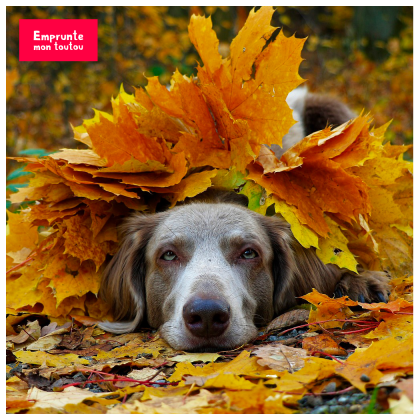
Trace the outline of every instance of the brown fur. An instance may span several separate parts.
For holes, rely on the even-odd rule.
[[[353,113],[343,102],[331,97],[322,95],[309,93],[306,97],[304,108],[303,122],[304,128],[305,136],[330,126],[337,127],[355,117]]]

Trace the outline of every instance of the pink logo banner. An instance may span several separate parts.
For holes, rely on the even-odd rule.
[[[19,19],[19,61],[98,61],[98,30],[97,19]]]

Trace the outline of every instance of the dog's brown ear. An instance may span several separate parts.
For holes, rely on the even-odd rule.
[[[100,324],[102,329],[115,333],[127,333],[135,330],[141,322],[146,312],[145,289],[146,263],[146,247],[161,216],[160,214],[146,215],[137,213],[127,218],[119,230],[121,246],[108,265],[103,274],[99,296],[111,306],[114,322],[104,322]]]
[[[272,269],[274,284],[273,307],[276,316],[289,308],[298,304],[297,298],[307,293],[311,292],[313,287],[320,292],[328,294],[332,297],[336,284],[340,280],[341,274],[340,269],[333,265],[324,265],[316,255],[315,250],[311,248],[307,249],[302,246],[294,237],[287,222],[281,218],[276,216],[264,217],[263,223],[270,238],[271,246],[274,254]]]

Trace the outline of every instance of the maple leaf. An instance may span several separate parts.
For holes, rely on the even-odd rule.
[[[28,400],[32,400],[36,403],[31,407],[34,409],[38,408],[49,409],[58,409],[65,408],[69,404],[76,404],[87,399],[93,398],[95,394],[87,390],[74,387],[70,387],[65,389],[60,393],[56,394],[56,393],[47,392],[33,387],[28,392]]]
[[[203,389],[197,395],[182,397],[184,396],[171,396],[160,398],[152,398],[146,402],[135,401],[132,403],[124,404],[120,407],[116,407],[108,412],[111,414],[126,414],[130,413],[157,414],[184,413],[188,414],[195,413],[199,413],[201,408],[213,407],[225,401],[222,396],[215,396],[210,392]]]
[[[397,339],[405,339],[413,334],[413,315],[382,314],[376,318],[378,318],[382,321],[377,328],[369,332],[365,337],[371,339],[377,338],[378,339],[384,339],[389,337],[393,337]]]
[[[397,340],[393,337],[384,339],[373,343],[366,349],[356,349],[355,353],[348,358],[345,364],[339,366],[336,370],[337,373],[345,378],[361,391],[366,392],[366,387],[367,383],[375,385],[379,383],[384,375],[382,371],[390,370],[392,369],[396,370],[400,369],[405,372],[410,372],[413,368],[413,341],[412,336],[404,340]]]
[[[303,340],[302,344],[302,348],[308,351],[309,354],[318,352],[320,351],[327,354],[335,356],[346,356],[347,352],[337,344],[337,343],[330,335],[324,334],[320,334],[313,337],[308,337]]]
[[[359,303],[364,309],[375,310],[384,310],[393,313],[397,312],[402,310],[407,312],[411,312],[413,308],[413,304],[404,300],[400,298],[393,301],[387,303],[383,302],[368,304],[370,303]]]
[[[309,316],[308,323],[313,323],[321,321],[326,323],[321,324],[323,328],[330,328],[341,327],[345,324],[343,320],[349,318],[353,313],[349,307],[358,305],[358,303],[345,296],[338,299],[331,298],[324,294],[322,294],[314,289],[311,293],[302,296],[302,298],[313,304],[316,308],[311,310]],[[311,330],[316,330],[320,328],[318,325],[311,325]],[[324,322],[330,320],[332,322]]]
[[[306,350],[302,349],[295,349],[279,344],[275,345],[266,345],[255,352],[258,358],[259,356],[258,364],[270,367],[270,368],[279,372],[286,371],[293,372],[302,368],[305,363],[304,359],[307,354]]]
[[[52,367],[64,367],[70,364],[88,365],[89,361],[85,359],[79,358],[76,354],[60,355],[52,355],[48,353],[40,351],[33,352],[29,351],[19,351],[14,354],[23,363],[28,363],[38,365],[46,365]]]

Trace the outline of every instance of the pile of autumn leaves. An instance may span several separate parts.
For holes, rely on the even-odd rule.
[[[393,413],[412,413],[413,408],[413,319],[413,277],[392,280],[391,303],[360,304],[365,311],[352,312],[357,303],[345,297],[333,299],[314,291],[302,297],[313,305],[310,312],[304,309],[293,310],[278,317],[269,324],[259,339],[240,348],[218,353],[182,353],[171,348],[156,334],[152,337],[148,331],[115,336],[102,330],[95,325],[84,328],[70,322],[61,326],[51,323],[41,328],[41,319],[26,314],[27,321],[20,334],[7,337],[8,354],[17,361],[7,366],[6,403],[8,413],[49,414],[71,413],[75,414],[182,413],[229,413],[256,414],[293,413],[302,408],[305,397],[316,397],[324,410],[329,406],[332,413],[338,408],[343,412],[365,411],[368,404],[349,405],[348,399],[375,387],[379,387],[375,410],[381,411],[389,409]],[[277,339],[264,342],[269,337]]]
[[[371,269],[388,269],[395,278],[412,272],[412,164],[402,159],[406,146],[382,145],[386,127],[372,128],[369,115],[362,115],[333,130],[329,128],[308,136],[278,159],[266,145],[281,144],[283,137],[294,123],[292,113],[285,100],[289,92],[303,82],[298,73],[304,40],[285,36],[270,24],[273,8],[263,7],[256,12],[252,11],[244,26],[232,43],[229,58],[222,59],[218,51],[218,41],[209,17],[192,16],[188,31],[204,65],[197,66],[197,77],[186,77],[177,72],[172,77],[170,89],[160,84],[157,77],[148,79],[146,90],[136,87],[133,96],[123,91],[112,101],[113,115],[95,110],[95,117],[74,128],[75,138],[87,147],[80,149],[66,149],[44,158],[19,158],[34,175],[28,186],[10,197],[13,203],[34,202],[18,214],[8,212],[7,261],[7,310],[12,316],[22,312],[44,314],[60,322],[67,317],[105,319],[108,307],[96,297],[105,260],[117,250],[117,223],[132,210],[154,212],[158,204],[164,202],[172,206],[211,188],[236,191],[248,196],[250,209],[265,214],[269,206],[288,221],[297,240],[305,247],[315,246],[320,260],[356,271],[357,262]]]

